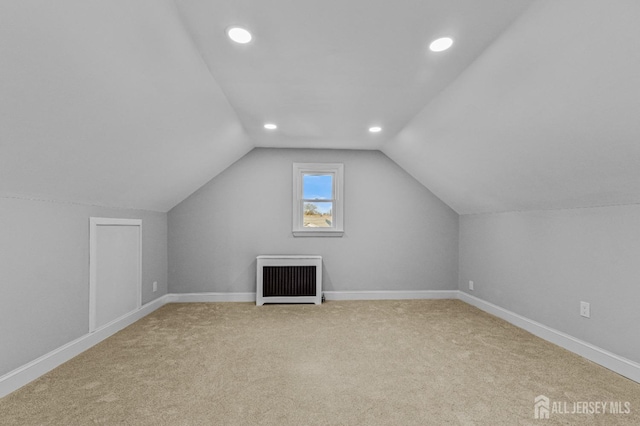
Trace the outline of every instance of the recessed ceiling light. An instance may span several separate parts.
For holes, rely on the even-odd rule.
[[[369,132],[374,133],[376,133],[381,132],[382,128],[378,126],[373,126],[369,128]]]
[[[266,123],[268,124],[264,124],[264,128],[269,130],[273,130],[277,129],[277,125],[272,123]]]
[[[430,44],[429,49],[434,52],[440,52],[448,49],[452,46],[453,42],[452,38],[447,37],[443,37],[435,40]]]
[[[227,29],[227,34],[230,39],[237,43],[244,44],[248,43],[252,40],[252,36],[250,32],[244,28],[238,27],[231,27]]]

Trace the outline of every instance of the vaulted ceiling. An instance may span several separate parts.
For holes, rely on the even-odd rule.
[[[633,0],[397,0],[392,2],[360,0],[325,0],[320,3],[284,0],[59,0],[21,0],[0,2],[0,196],[30,197],[112,206],[166,211],[255,147],[380,149],[459,213],[470,213],[640,203],[640,19],[640,2]],[[249,29],[255,38],[246,45],[235,44],[226,37],[226,29],[234,24]],[[443,52],[430,52],[429,42],[444,35],[455,39],[452,48]],[[277,123],[278,130],[263,129],[265,122]],[[374,135],[366,130],[376,124],[383,129]]]

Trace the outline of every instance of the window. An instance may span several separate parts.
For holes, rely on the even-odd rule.
[[[293,163],[293,236],[342,236],[344,231],[343,226],[343,177],[344,165],[335,163],[326,164],[308,163]]]

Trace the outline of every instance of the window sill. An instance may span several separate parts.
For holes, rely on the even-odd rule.
[[[312,230],[314,231],[307,230],[302,231],[292,231],[294,237],[342,237],[345,231],[327,230],[329,231]]]

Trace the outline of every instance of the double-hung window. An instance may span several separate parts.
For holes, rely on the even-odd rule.
[[[342,236],[344,232],[343,223],[343,211],[344,165],[336,163],[293,163],[293,236]]]

